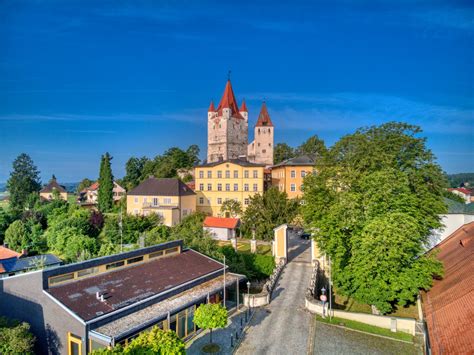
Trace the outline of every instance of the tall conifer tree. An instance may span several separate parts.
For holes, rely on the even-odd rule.
[[[111,164],[112,156],[107,152],[102,156],[101,160],[99,178],[98,203],[98,207],[101,212],[107,212],[111,210],[113,206],[113,176],[111,168]]]
[[[12,209],[20,210],[23,209],[29,194],[38,192],[41,188],[41,184],[39,176],[39,172],[33,161],[29,155],[22,153],[13,161],[13,170],[7,183],[7,188],[10,194],[10,205]]]

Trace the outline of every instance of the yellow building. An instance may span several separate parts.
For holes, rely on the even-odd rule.
[[[39,193],[42,200],[49,200],[47,201],[54,199],[55,192],[56,194],[57,192],[59,198],[63,200],[67,201],[68,195],[67,191],[66,191],[65,187],[58,184],[54,175],[53,176],[51,180],[50,180],[48,184],[43,187],[43,189],[41,189]]]
[[[180,222],[186,216],[196,211],[196,195],[189,187],[180,180],[175,178],[163,178],[161,179],[150,177],[132,190],[127,195],[127,213],[135,215],[148,215],[152,213],[156,213],[162,217],[164,225],[173,226]]]
[[[299,157],[291,158],[273,166],[271,170],[272,180],[272,186],[278,187],[279,191],[286,192],[289,198],[297,198],[302,196],[302,190],[303,180],[306,175],[312,172],[315,164],[314,160],[308,156],[304,155]]]
[[[195,169],[195,188],[197,204],[197,210],[215,216],[222,216],[221,209],[222,203],[227,200],[234,199],[241,203],[243,210],[248,206],[250,197],[256,194],[262,194],[264,190],[264,171],[265,165],[261,164],[251,163],[242,159],[232,159],[225,161],[219,161],[198,166]]]

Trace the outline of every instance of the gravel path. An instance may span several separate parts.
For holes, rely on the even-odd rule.
[[[236,353],[240,355],[249,354],[270,354],[274,355],[283,354],[306,354],[309,335],[310,323],[313,318],[304,308],[304,293],[309,284],[311,272],[309,241],[290,240],[290,261],[283,272],[273,294],[273,300],[267,307],[257,310],[247,331],[244,339]]]

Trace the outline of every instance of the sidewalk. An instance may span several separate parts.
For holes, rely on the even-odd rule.
[[[221,346],[221,350],[219,354],[232,354],[241,338],[242,337],[241,324],[244,330],[247,324],[245,321],[245,313],[247,312],[247,308],[242,306],[240,311],[233,313],[229,318],[229,322],[227,328],[213,330],[213,342]],[[201,354],[201,348],[209,342],[209,331],[203,331],[188,343],[186,349],[186,353],[190,355]],[[231,334],[233,338],[233,348],[231,345]],[[238,332],[239,339],[236,341],[236,332]]]

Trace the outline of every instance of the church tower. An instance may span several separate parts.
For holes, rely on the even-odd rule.
[[[254,129],[254,141],[248,145],[248,160],[255,163],[269,165],[273,165],[274,133],[274,127],[267,109],[265,101],[263,102],[257,122]]]
[[[226,83],[224,93],[216,110],[212,101],[208,110],[208,138],[207,161],[209,163],[215,162],[221,160],[236,159],[247,154],[248,130],[248,112],[244,101],[239,109],[232,87],[230,79]]]

